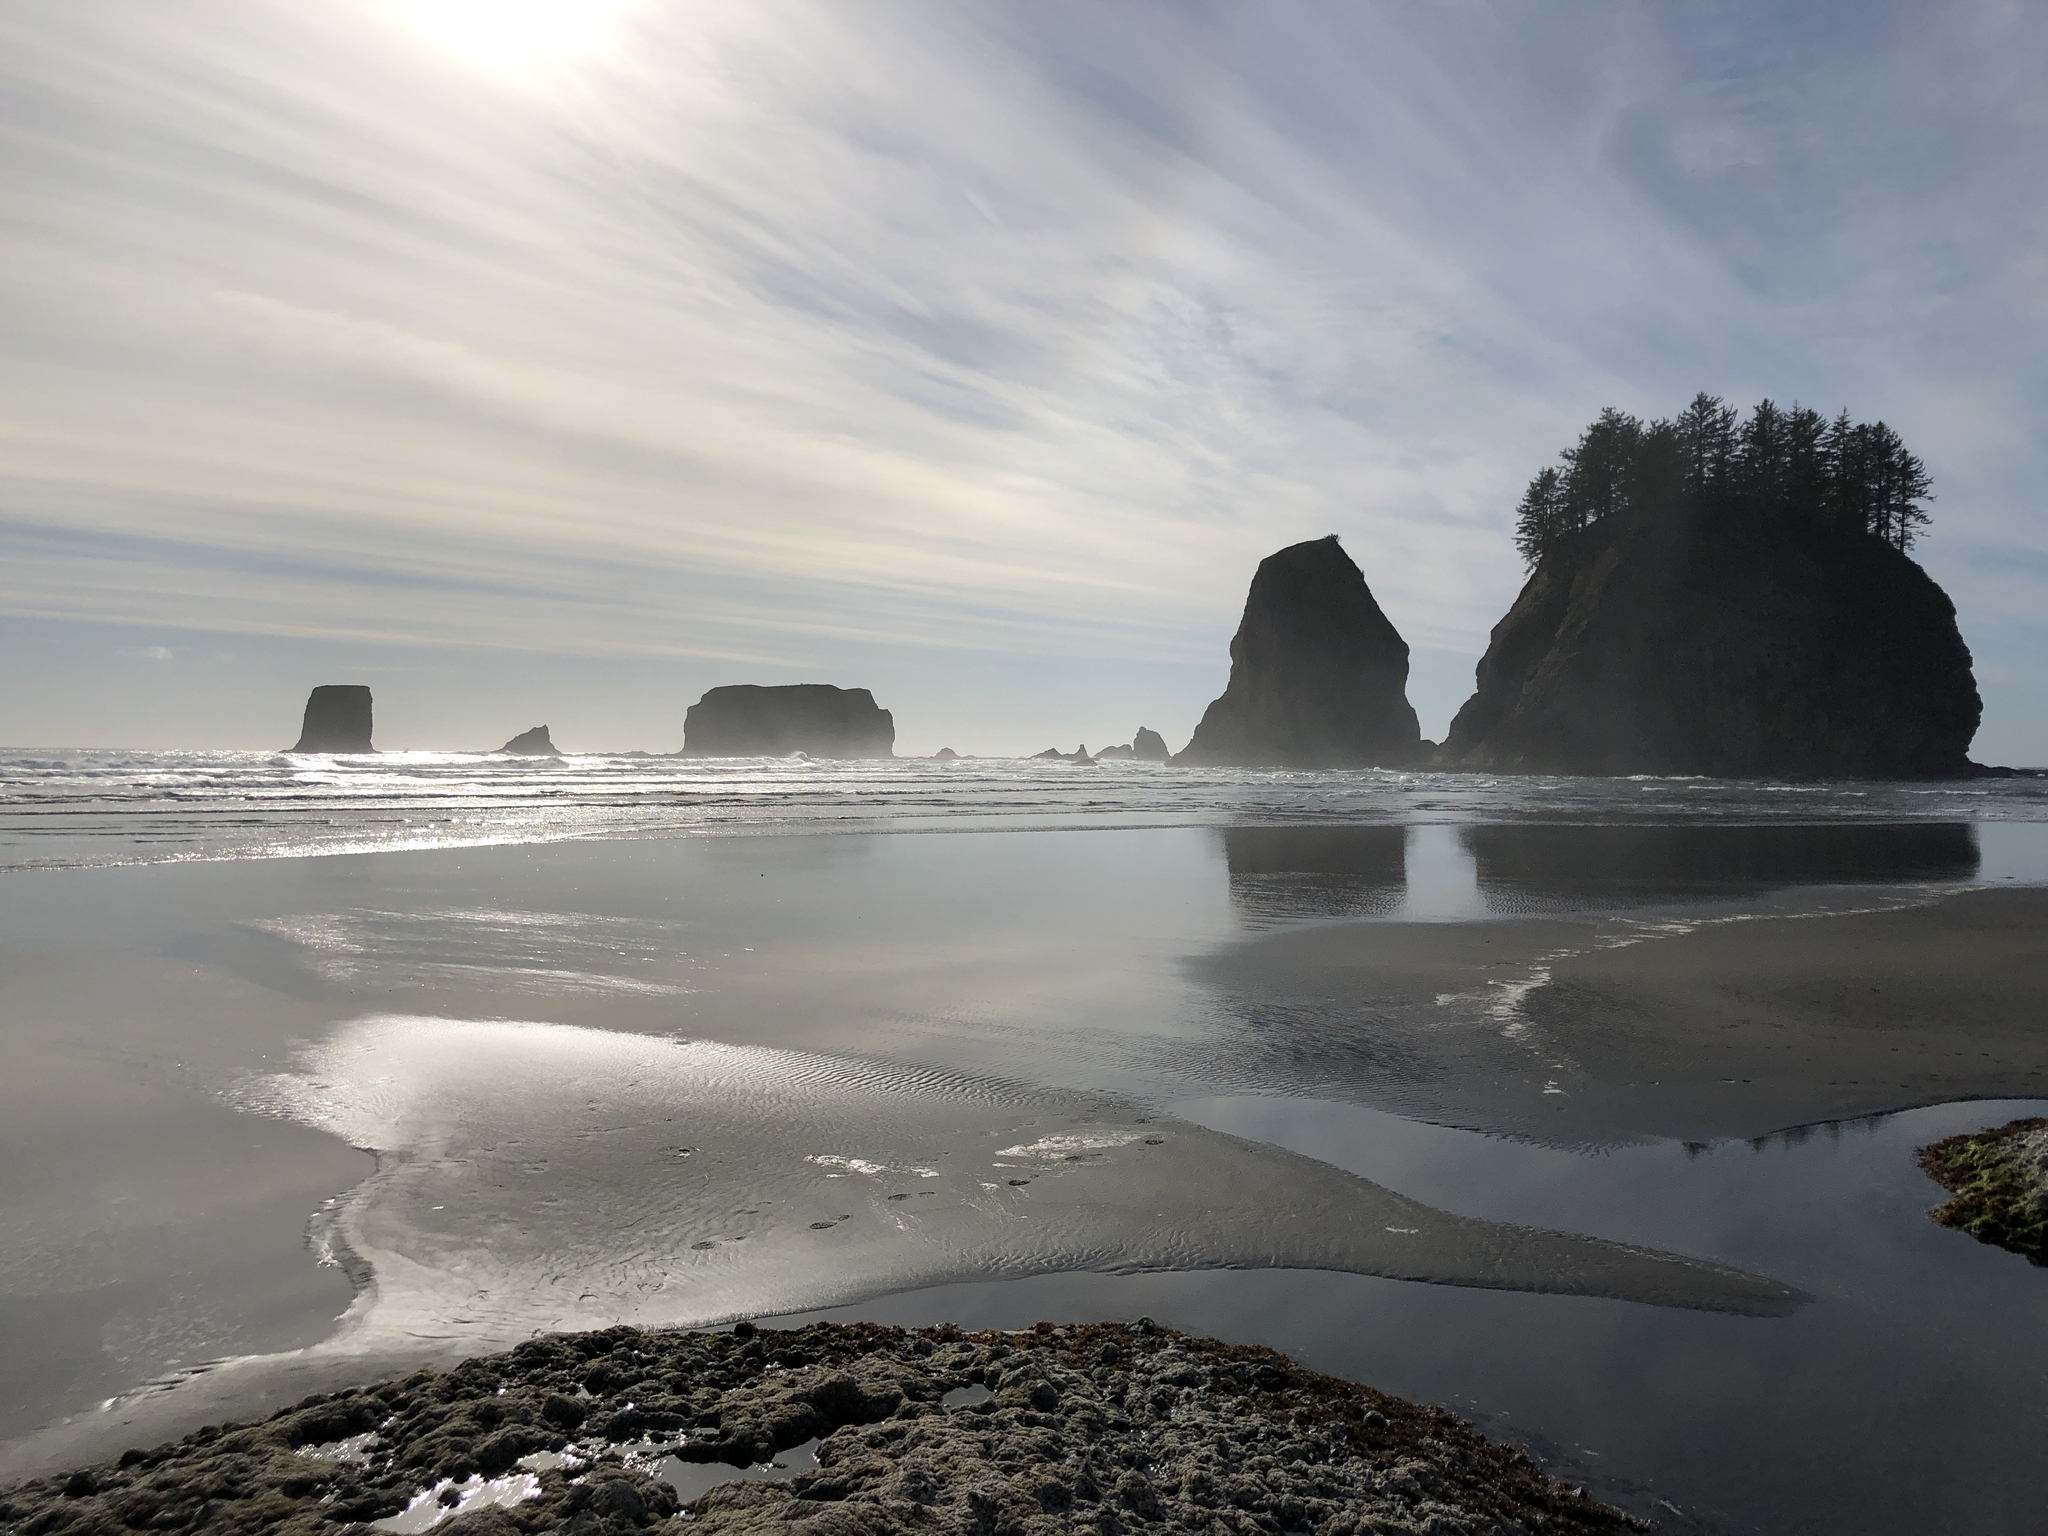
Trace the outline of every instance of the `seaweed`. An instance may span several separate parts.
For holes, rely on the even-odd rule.
[[[1979,1240],[2024,1256],[2035,1266],[2048,1267],[2048,1178],[2044,1178],[2040,1156],[2024,1157],[2029,1139],[2042,1139],[2048,1131],[2048,1117],[2019,1119],[1994,1129],[1948,1137],[1918,1150],[1921,1169],[1955,1197],[1929,1213],[1938,1224],[1968,1233]]]

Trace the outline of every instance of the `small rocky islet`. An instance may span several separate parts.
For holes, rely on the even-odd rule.
[[[916,1531],[1021,1536],[1080,1531],[1466,1536],[1629,1531],[1640,1524],[1547,1476],[1521,1451],[1486,1440],[1452,1414],[1304,1369],[1270,1349],[1192,1338],[1141,1320],[1006,1333],[821,1323],[782,1333],[742,1324],[720,1334],[618,1328],[533,1339],[506,1353],[307,1400],[255,1424],[212,1427],[101,1466],[23,1483],[0,1494],[0,1529],[21,1536],[178,1530],[319,1536],[431,1525],[442,1536],[615,1536],[656,1531],[848,1536]],[[661,1471],[688,1463],[750,1468],[809,1444],[817,1469],[715,1485],[686,1504]]]

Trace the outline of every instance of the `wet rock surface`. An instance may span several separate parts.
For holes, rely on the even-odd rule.
[[[614,1329],[534,1339],[505,1354],[299,1403],[258,1424],[213,1427],[105,1465],[20,1484],[0,1494],[0,1530],[21,1535],[173,1530],[364,1533],[395,1517],[454,1536],[713,1532],[835,1536],[869,1532],[1309,1532],[1317,1536],[1616,1531],[1637,1528],[1623,1515],[1550,1480],[1521,1452],[1485,1440],[1452,1415],[1306,1370],[1265,1348],[1191,1339],[1141,1321],[1000,1333],[817,1324],[798,1331],[701,1334]],[[660,1472],[673,1462],[748,1467],[815,1440],[817,1470],[713,1487],[686,1507]]]
[[[1929,1213],[1938,1224],[1964,1231],[1981,1241],[2026,1256],[2034,1265],[2048,1267],[2048,1117],[2019,1119],[1994,1129],[1948,1137],[1920,1149],[1919,1160],[1923,1170],[1955,1197]]]

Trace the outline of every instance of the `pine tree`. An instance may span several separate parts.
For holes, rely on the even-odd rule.
[[[1782,503],[1788,452],[1785,413],[1768,398],[1759,402],[1738,433],[1732,472],[1738,497],[1746,509],[1759,512],[1771,511]]]
[[[1827,427],[1821,444],[1827,487],[1823,515],[1837,527],[1863,532],[1874,531],[1869,491],[1862,466],[1865,448],[1861,429],[1853,422],[1844,408]]]
[[[1516,511],[1516,549],[1532,567],[1574,533],[1616,516],[1667,516],[1686,509],[1709,515],[1801,520],[1883,539],[1901,551],[1909,549],[1929,520],[1930,480],[1923,464],[1885,423],[1854,423],[1845,410],[1831,421],[1799,404],[1786,409],[1765,398],[1745,419],[1718,397],[1701,393],[1673,419],[1645,422],[1608,406],[1561,457],[1562,468],[1546,468],[1531,481]]]
[[[1673,426],[1683,460],[1685,493],[1703,505],[1719,496],[1726,487],[1735,447],[1736,428],[1739,412],[1717,397],[1702,392],[1674,419]]]
[[[1827,506],[1831,486],[1826,441],[1830,426],[1818,412],[1795,404],[1782,418],[1783,460],[1776,500],[1770,510],[1777,515],[1809,516]]]
[[[1561,455],[1566,464],[1564,491],[1568,528],[1580,528],[1627,509],[1632,468],[1643,430],[1640,420],[1607,406],[1581,436],[1576,446]]]
[[[1532,479],[1517,510],[1515,543],[1527,566],[1533,568],[1554,545],[1562,533],[1565,514],[1562,477],[1556,468],[1545,467]]]

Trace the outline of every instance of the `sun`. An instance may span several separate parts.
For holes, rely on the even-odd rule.
[[[600,53],[612,42],[615,23],[629,0],[399,0],[397,11],[411,30],[473,67],[495,73],[516,74],[547,64]]]

